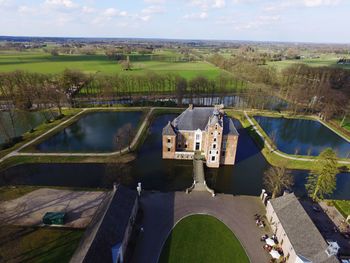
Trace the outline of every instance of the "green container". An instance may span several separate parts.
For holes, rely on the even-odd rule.
[[[51,225],[64,225],[65,223],[65,219],[66,213],[62,212],[47,212],[44,216],[42,220],[44,224]]]

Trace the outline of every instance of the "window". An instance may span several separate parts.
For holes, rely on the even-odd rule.
[[[213,149],[216,149],[216,144],[213,144]]]
[[[200,150],[200,143],[198,142],[196,142],[195,149],[196,151]]]
[[[216,155],[217,154],[220,152],[216,151]]]
[[[166,149],[168,150],[169,153],[171,150],[171,148]]]
[[[211,161],[215,162],[215,156],[212,156],[211,159]]]
[[[180,142],[178,145],[179,149],[181,146]]]
[[[196,134],[196,141],[200,140],[200,135],[198,134]]]
[[[217,138],[214,138],[214,142],[218,141],[217,140]]]
[[[185,145],[185,148],[189,147],[188,146],[187,142]]]
[[[171,141],[170,137],[169,139],[168,137],[167,142],[170,143]]]

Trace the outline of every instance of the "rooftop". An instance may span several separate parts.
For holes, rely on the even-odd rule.
[[[179,130],[187,130],[191,131],[199,129],[204,131],[208,123],[209,117],[212,116],[215,108],[213,107],[194,107],[192,108],[188,108],[183,112],[176,118],[173,120],[172,125],[175,127]]]
[[[136,191],[131,190],[126,187],[119,185],[105,214],[100,224],[97,222],[93,228],[98,227],[96,235],[93,234],[94,231],[88,231],[92,233],[85,236],[81,243],[82,250],[77,252],[72,262],[112,262],[112,248],[121,243],[124,237],[125,231],[128,224],[137,195]],[[90,247],[85,253],[86,246]]]
[[[313,262],[324,263],[328,263],[339,262],[335,256],[328,257],[325,251],[327,250],[328,245],[316,227],[311,220],[295,195],[291,193],[269,201],[274,209],[275,212],[296,253],[296,254]]]

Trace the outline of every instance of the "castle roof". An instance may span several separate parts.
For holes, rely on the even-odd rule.
[[[192,108],[188,108],[173,121],[172,124],[175,127],[179,130],[186,130],[191,131],[199,129],[201,130],[205,130],[208,123],[209,117],[212,116],[215,108],[213,107],[196,107]]]
[[[173,126],[170,121],[169,121],[167,125],[163,128],[162,135],[176,135],[175,131],[174,130]]]

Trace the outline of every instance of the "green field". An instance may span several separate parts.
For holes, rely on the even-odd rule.
[[[0,262],[34,262],[38,263],[43,262],[68,262],[76,249],[84,232],[81,230],[69,230],[61,228],[42,228],[30,227],[8,226],[1,226],[0,229],[1,244],[0,249]]]
[[[321,66],[330,67],[337,67],[346,69],[350,69],[350,65],[338,65],[337,62],[339,58],[337,56],[325,55],[318,58],[313,58],[315,59],[310,58],[295,60],[286,60],[282,61],[268,62],[268,65],[271,65],[277,68],[279,71],[284,69],[288,67],[293,64],[301,63],[314,67],[323,67]]]
[[[31,72],[46,73],[58,73],[68,69],[80,70],[86,73],[95,73],[100,72],[103,74],[113,74],[123,72],[120,64],[115,61],[109,60],[104,54],[96,55],[67,55],[51,56],[50,54],[42,53],[21,52],[12,54],[4,53],[0,54],[0,72],[9,72],[17,70],[22,70]],[[190,79],[199,75],[205,76],[209,78],[214,78],[219,75],[220,71],[221,70],[212,65],[204,62],[174,62],[152,61],[148,58],[143,61],[132,62],[133,67],[133,71],[124,72],[124,74],[145,74],[149,71],[154,71],[158,73],[177,73],[185,78]]]
[[[244,250],[244,249],[238,240],[226,225],[221,222],[217,219],[213,217],[205,215],[194,215],[182,219],[175,227],[168,238],[163,248],[159,261],[161,263],[169,262],[180,263],[190,262],[213,263],[223,263],[227,262],[234,263],[242,263],[249,262],[249,259]]]

